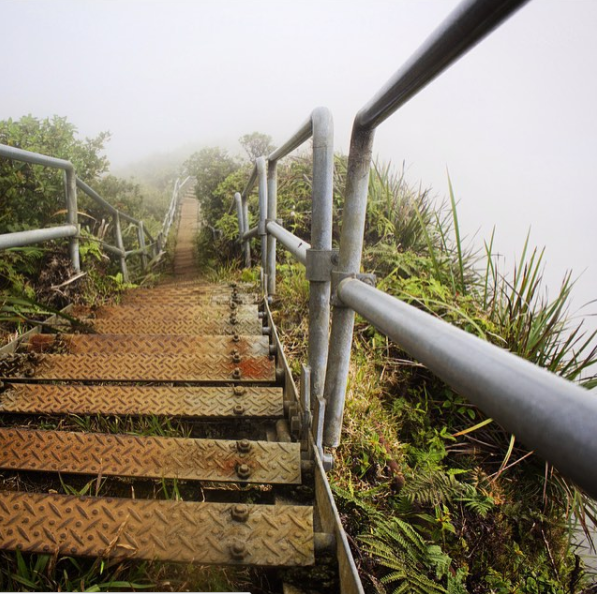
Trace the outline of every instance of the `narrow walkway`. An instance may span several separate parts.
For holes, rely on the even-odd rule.
[[[200,213],[199,202],[195,197],[193,187],[188,187],[181,201],[180,219],[174,256],[174,276],[179,277],[196,276],[196,268],[194,260],[194,249],[195,241],[199,228],[199,219]]]
[[[183,199],[174,262],[174,278],[155,288],[130,290],[120,306],[78,310],[94,327],[97,334],[37,335],[26,346],[27,368],[1,364],[1,375],[6,387],[0,398],[4,424],[0,429],[0,466],[27,488],[16,491],[0,490],[0,548],[32,552],[101,557],[128,557],[217,565],[240,564],[263,566],[310,566],[315,562],[312,504],[283,504],[274,486],[300,485],[303,481],[300,443],[276,440],[276,423],[284,418],[283,388],[276,380],[276,360],[270,356],[270,339],[263,335],[257,297],[241,287],[203,283],[198,279],[193,262],[194,239],[197,231],[198,204],[191,192]],[[147,488],[147,481],[158,480],[201,481],[185,491],[185,501],[155,500],[155,488]],[[65,479],[80,474],[97,486],[97,497],[78,497],[60,493],[58,473]],[[130,420],[127,414],[150,420],[159,414],[162,427],[146,436],[120,433]],[[165,437],[164,420],[176,421],[182,417],[189,432],[185,437]],[[120,482],[106,482],[107,497],[99,486],[108,477],[119,477]],[[43,420],[52,415],[52,423]]]

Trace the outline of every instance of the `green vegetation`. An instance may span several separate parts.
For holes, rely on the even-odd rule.
[[[597,518],[594,503],[550,466],[537,459],[514,438],[370,326],[357,319],[342,444],[335,453],[336,463],[330,478],[366,589],[370,592],[562,594],[588,592],[589,576],[570,544],[570,524],[576,516],[584,526]],[[593,338],[568,322],[568,300],[574,283],[567,275],[555,300],[547,301],[542,288],[543,252],[529,248],[529,238],[511,276],[498,269],[493,252],[493,236],[479,253],[466,248],[461,238],[453,189],[446,204],[436,206],[426,191],[415,191],[388,165],[375,164],[371,172],[363,268],[378,274],[380,289],[587,387],[595,386]],[[60,285],[72,275],[63,243],[8,250],[0,257],[1,325],[6,332],[24,329],[37,315],[61,307],[67,300],[103,301],[124,283],[92,237],[102,233],[103,219],[83,200],[80,206],[89,221],[81,247],[86,285]],[[225,591],[251,583],[247,570],[211,570],[154,563],[93,561],[42,555],[25,555],[1,553],[0,588],[8,590],[90,590],[185,589]],[[146,204],[139,186],[107,175],[107,163],[101,155],[107,135],[82,142],[75,139],[75,128],[62,119],[39,121],[31,117],[0,123],[0,141],[72,160],[80,175],[116,206],[136,216],[150,216],[158,224],[166,202],[161,198]],[[207,224],[197,241],[203,264],[210,275],[231,275],[239,265],[236,214],[230,206],[234,192],[243,190],[251,169],[250,162],[239,162],[220,149],[210,148],[195,153],[185,164],[186,173],[197,176],[197,192]],[[1,233],[62,221],[63,198],[61,177],[35,166],[20,166],[0,161],[0,190],[6,194],[9,207],[0,219]],[[302,269],[280,250],[279,280],[275,314],[296,375],[306,354],[308,284]],[[308,239],[311,220],[311,161],[300,155],[279,164],[279,212],[287,228]],[[66,419],[38,418],[32,426],[51,427],[148,435],[187,436],[191,430],[187,424],[159,419],[72,417]],[[59,493],[117,493],[134,488],[130,482],[61,476],[52,486]],[[190,486],[174,481],[146,484],[148,497],[191,499]],[[334,221],[341,221],[346,173],[346,157],[335,157]],[[249,158],[254,160],[262,140],[269,151],[271,139],[254,134],[243,137]],[[241,273],[246,281],[258,278],[255,269]],[[7,475],[6,482],[24,480]],[[255,213],[256,196],[249,198]]]
[[[77,278],[71,266],[66,240],[4,250],[0,257],[0,343],[36,324],[39,320],[70,303],[101,303],[116,298],[125,287],[117,263],[103,252],[98,239],[116,245],[114,224],[111,217],[83,193],[78,191],[78,207],[81,232],[80,252],[84,274]],[[155,236],[161,227],[161,221],[169,203],[173,173],[163,175],[161,188],[149,188],[108,174],[109,164],[104,152],[110,134],[103,132],[94,138],[78,139],[76,127],[65,118],[55,117],[42,120],[27,115],[20,119],[0,121],[0,143],[72,161],[78,176],[118,209],[144,221],[148,230]],[[0,194],[2,198],[2,210],[0,214],[0,234],[65,224],[64,179],[60,170],[0,158]],[[137,246],[137,228],[122,221],[123,240],[127,249]],[[141,274],[139,258],[128,261],[134,276]]]
[[[514,438],[370,326],[357,319],[342,444],[335,453],[336,465],[330,477],[366,588],[372,592],[449,592],[551,594],[583,592],[591,578],[570,543],[571,523],[579,517],[583,526],[597,517],[594,503],[549,465],[537,459]],[[412,189],[389,165],[375,164],[371,171],[363,269],[378,274],[380,288],[409,303],[589,388],[596,383],[590,369],[597,359],[594,338],[568,321],[568,300],[574,283],[567,274],[555,299],[547,301],[542,286],[543,252],[529,247],[529,238],[511,276],[498,269],[493,252],[493,236],[479,253],[463,245],[453,190],[449,182],[449,202],[437,206],[426,191]],[[296,376],[306,355],[308,285],[302,268],[280,249],[278,291],[275,314]],[[229,206],[234,192],[243,189],[250,169],[237,169],[208,195],[197,194],[207,207],[207,224],[219,231],[217,248],[211,251],[210,264],[230,264],[239,253],[237,218]],[[311,161],[301,154],[279,165],[279,214],[288,229],[308,240],[310,231]],[[347,161],[339,155],[335,162],[334,221],[341,221]],[[251,207],[256,213],[256,197],[250,198]],[[339,228],[334,228],[334,241],[339,239]],[[202,245],[214,244],[210,235]]]

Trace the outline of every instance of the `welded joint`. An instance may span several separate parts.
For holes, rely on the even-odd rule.
[[[283,219],[279,218],[271,219],[273,218],[266,218],[265,221],[266,228],[269,223],[274,223],[280,226],[283,226]]]
[[[375,274],[369,273],[349,273],[333,270],[331,274],[331,304],[335,307],[346,307],[338,297],[338,288],[341,282],[346,279],[356,279],[372,287],[375,287],[377,282],[377,278]]]
[[[311,248],[306,251],[306,278],[311,282],[329,282],[336,267],[339,259],[338,250],[319,250]]]
[[[257,234],[260,236],[266,236],[267,234],[267,228],[266,230],[267,224],[267,220],[263,219],[265,220],[260,220],[257,225]]]

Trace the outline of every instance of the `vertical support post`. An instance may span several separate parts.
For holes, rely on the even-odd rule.
[[[237,213],[239,232],[239,242],[244,255],[245,267],[250,267],[250,243],[242,238],[248,229],[248,223],[245,218],[245,214],[243,210],[243,200],[240,193],[236,191],[234,197]]]
[[[137,232],[138,238],[139,248],[143,250],[141,254],[141,259],[143,270],[146,270],[148,265],[148,261],[146,249],[144,225],[142,220],[140,220],[137,227]]]
[[[331,113],[325,107],[319,107],[313,111],[311,118],[313,130],[313,203],[311,221],[311,250],[332,250],[332,225],[334,166],[334,125]],[[309,366],[311,370],[311,409],[313,409],[317,400],[323,396],[329,345],[330,317],[330,296],[331,278],[325,281],[315,280],[310,281],[309,294]]]
[[[249,222],[248,197],[243,194],[242,199],[242,205],[243,219],[245,227],[244,232],[245,234],[249,229]],[[251,253],[250,240],[245,240],[244,244],[245,262],[245,267],[250,269],[251,265]]]
[[[128,271],[126,263],[126,257],[123,239],[121,230],[120,217],[118,211],[114,216],[116,238],[117,246],[121,250],[120,261],[120,266],[123,277],[124,282],[128,282],[129,278]]]
[[[268,240],[266,226],[268,199],[267,187],[266,168],[265,157],[259,157],[256,161],[256,166],[258,174],[258,187],[259,209],[259,221],[258,232],[261,237],[261,266],[264,274],[266,274],[267,268],[267,246]]]
[[[267,218],[272,221],[277,219],[277,160],[268,161],[267,180],[267,195],[268,199]],[[276,238],[269,234],[267,246],[267,270],[268,282],[267,291],[268,295],[274,295],[276,291]]]
[[[67,215],[67,224],[78,225],[78,213],[77,196],[76,175],[73,168],[65,169],[65,188]],[[71,261],[75,272],[80,272],[81,268],[80,265],[79,238],[77,236],[69,238],[69,249]]]
[[[346,192],[339,255],[339,271],[357,275],[360,271],[366,215],[368,185],[374,136],[374,129],[361,129],[356,118],[352,133],[347,175]],[[325,383],[324,396],[327,402],[324,435],[324,444],[331,447],[338,447],[340,440],[354,326],[354,311],[345,307],[335,306],[332,318],[332,325]]]

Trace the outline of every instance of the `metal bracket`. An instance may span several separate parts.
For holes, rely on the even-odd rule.
[[[307,250],[306,269],[306,279],[312,282],[329,282],[334,269],[338,262],[338,250],[318,250],[311,248]]]
[[[340,283],[347,278],[351,278],[362,281],[364,283],[370,286],[375,287],[377,279],[375,274],[367,273],[349,273],[333,270],[331,274],[331,304],[335,307],[345,307],[337,296],[337,290]]]

